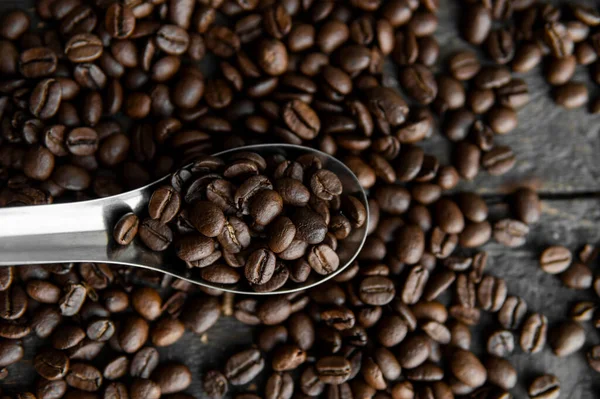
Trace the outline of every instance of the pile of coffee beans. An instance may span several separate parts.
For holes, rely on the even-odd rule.
[[[292,294],[263,298],[232,296],[148,271],[91,263],[0,268],[0,379],[11,378],[11,366],[23,359],[25,344],[36,348],[31,362],[39,377],[36,382],[22,381],[30,392],[1,392],[9,397],[46,399],[151,398],[191,399],[184,391],[200,377],[208,397],[234,396],[243,399],[325,396],[333,398],[449,399],[455,397],[509,399],[516,384],[528,385],[531,398],[558,397],[560,384],[554,375],[521,382],[508,357],[515,349],[536,354],[548,345],[561,357],[578,351],[586,341],[579,323],[595,319],[595,301],[578,302],[572,309],[571,319],[549,329],[549,319],[510,291],[503,279],[487,272],[488,254],[479,248],[492,239],[509,248],[524,245],[530,226],[539,220],[542,206],[535,192],[524,187],[499,204],[489,204],[477,194],[456,191],[460,179],[473,180],[482,168],[492,175],[507,173],[517,162],[511,149],[494,141],[517,127],[516,110],[528,101],[527,84],[511,74],[531,71],[546,55],[548,79],[557,103],[569,109],[587,103],[587,88],[571,80],[574,63],[598,64],[597,11],[574,6],[563,10],[532,0],[464,1],[460,30],[469,43],[484,47],[489,59],[479,59],[471,49],[452,55],[445,71],[437,75],[440,49],[435,37],[439,0],[352,0],[348,1],[278,0],[35,0],[38,23],[24,10],[7,11],[0,20],[0,206],[36,205],[109,196],[147,184],[218,151],[256,143],[284,142],[315,147],[344,161],[369,193],[369,237],[356,262],[326,285]],[[189,229],[215,246],[224,230],[202,231],[189,219],[193,204],[203,201],[235,229],[234,217],[246,224],[251,241],[263,241],[278,218],[269,223],[255,223],[258,215],[229,213],[208,192],[193,171],[183,169],[174,185],[158,189],[146,215],[124,215],[115,228],[114,240],[125,245],[137,237],[153,250],[173,249],[197,271],[209,271],[221,281],[247,262],[224,250],[173,240],[167,232]],[[220,368],[196,376],[180,363],[161,362],[156,348],[175,345],[187,330],[202,336],[224,313],[258,329],[254,346],[234,353]],[[586,266],[592,250],[576,262],[567,261],[563,248],[544,253],[542,269],[560,274],[568,287],[600,289]],[[439,131],[455,144],[452,165],[444,165],[418,145]],[[308,257],[277,268],[269,281],[298,280],[314,268]],[[325,203],[333,211],[325,237],[315,248],[325,245],[334,251],[335,233],[346,233],[346,221],[331,225],[345,201],[331,200]],[[483,351],[471,344],[471,328],[484,320],[488,312],[494,321]],[[384,86],[384,63],[388,57],[396,64],[399,89]],[[600,373],[600,346],[587,352],[589,365]],[[211,182],[229,189],[243,182],[223,175]],[[268,176],[273,187],[260,193],[284,198],[275,178]],[[306,169],[302,164],[303,186],[316,197]],[[229,266],[214,271],[217,255]],[[36,347],[25,338],[34,336],[42,342]],[[250,270],[250,282],[261,280]]]
[[[348,193],[339,177],[323,165],[325,158],[317,154],[308,153],[291,160],[280,154],[265,158],[255,152],[238,152],[225,157],[204,156],[173,174],[169,186],[160,187],[154,191],[147,206],[148,216],[140,222],[134,214],[124,215],[115,226],[114,237],[118,243],[128,245],[138,233],[144,245],[153,251],[171,250],[190,268],[200,268],[200,277],[209,283],[228,285],[237,284],[243,274],[252,289],[258,292],[276,291],[288,282],[305,283],[313,271],[321,276],[336,272],[341,263],[337,252],[338,244],[357,232],[367,221],[367,209],[360,199]],[[306,120],[300,113],[296,120]]]

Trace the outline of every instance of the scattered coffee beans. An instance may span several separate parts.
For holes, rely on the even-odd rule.
[[[339,245],[356,229],[367,224],[365,205],[352,196],[340,196],[340,182],[313,160],[264,159],[251,154],[224,162],[205,155],[253,143],[284,142],[315,147],[344,161],[369,193],[369,238],[357,261],[328,283],[313,290],[267,299],[222,296],[227,312],[245,324],[260,325],[255,348],[237,352],[219,370],[203,371],[203,389],[210,398],[289,398],[295,395],[403,399],[466,396],[508,399],[518,377],[507,359],[517,338],[524,352],[537,353],[547,342],[562,357],[580,349],[586,340],[579,323],[595,319],[593,300],[574,305],[570,320],[549,328],[547,318],[512,294],[501,278],[486,275],[487,254],[473,250],[493,238],[507,247],[522,246],[543,209],[533,190],[520,187],[506,204],[512,215],[496,216],[481,197],[472,193],[448,194],[462,179],[473,180],[482,172],[500,176],[516,166],[515,152],[501,141],[518,126],[518,110],[530,100],[526,83],[510,74],[530,71],[542,62],[555,103],[570,109],[589,103],[591,113],[600,110],[598,99],[589,100],[588,87],[572,80],[578,64],[589,65],[592,81],[600,82],[597,51],[599,16],[595,10],[573,5],[564,10],[537,1],[464,2],[460,30],[468,42],[482,46],[487,60],[468,50],[452,54],[444,74],[437,74],[440,49],[435,36],[441,2],[424,0],[325,2],[215,0],[197,2],[186,0],[128,2],[37,0],[35,9],[43,23],[33,32],[30,15],[17,9],[2,16],[0,77],[0,206],[36,205],[111,196],[144,185],[175,171],[171,183],[153,193],[146,215],[125,214],[116,224],[112,238],[122,246],[138,239],[154,251],[171,251],[204,279],[221,285],[247,280],[256,291],[265,292],[336,270]],[[219,320],[221,309],[217,292],[149,272],[94,263],[0,268],[0,380],[9,377],[11,365],[23,359],[31,332],[48,342],[31,359],[40,379],[23,398],[193,397],[183,393],[197,376],[181,364],[161,363],[155,348],[177,344],[186,328],[201,336]],[[552,247],[540,254],[540,267],[574,289],[600,289],[590,267],[592,254],[574,260],[568,248]],[[482,362],[472,350],[470,327],[483,321],[483,312],[494,312],[502,329],[490,329],[488,355]],[[439,130],[455,145],[452,165],[446,165],[419,146]],[[556,377],[536,378],[528,391],[532,398],[554,398],[560,394]],[[397,64],[401,91],[383,86],[383,63],[388,54]],[[265,382],[255,394],[236,390],[266,371]],[[600,370],[598,347],[590,347],[586,357],[593,370]],[[196,65],[209,53],[219,67],[207,72]]]

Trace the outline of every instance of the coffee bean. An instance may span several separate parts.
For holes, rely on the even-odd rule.
[[[61,294],[60,288],[50,282],[39,280],[31,280],[27,282],[26,289],[28,295],[33,299],[41,303],[56,303],[59,301]]]
[[[514,348],[514,336],[510,331],[506,330],[499,330],[492,333],[488,339],[487,344],[487,349],[488,353],[498,357],[507,357],[513,352]]]
[[[570,82],[556,88],[554,92],[554,101],[559,105],[567,109],[571,109],[580,107],[585,104],[588,100],[588,91],[585,85],[581,83],[575,82]]]
[[[7,320],[15,320],[22,316],[27,309],[27,296],[24,290],[16,284],[1,292],[0,293],[0,318]]]
[[[310,366],[304,370],[301,376],[300,381],[300,387],[303,393],[310,396],[317,396],[323,392],[325,385],[320,379],[314,366]]]
[[[554,353],[558,356],[561,357],[567,356],[581,349],[585,342],[585,330],[577,321],[565,321],[558,326],[550,330],[549,337],[550,337],[549,341]]]
[[[406,32],[398,31],[395,36],[395,47],[392,55],[395,61],[400,65],[410,65],[415,63],[419,55],[419,48],[416,37],[413,32],[410,30]]]
[[[467,41],[472,44],[479,45],[483,43],[488,36],[492,25],[492,17],[490,9],[481,4],[476,4],[467,8],[467,11],[464,16],[464,21],[462,25],[462,34]]]
[[[593,278],[592,273],[589,267],[583,263],[575,262],[568,267],[567,270],[562,273],[560,277],[563,283],[568,287],[573,289],[582,290],[587,289],[591,287]]]
[[[98,390],[102,383],[102,375],[99,370],[92,366],[84,363],[75,363],[70,366],[69,371],[65,379],[69,386],[89,392],[93,392]]]
[[[395,293],[395,289],[392,281],[382,276],[366,277],[360,284],[358,293],[361,300],[368,305],[379,306],[389,303],[393,298]]]
[[[521,188],[514,193],[514,208],[516,216],[522,221],[528,224],[533,224],[540,220],[541,212],[541,204],[538,195],[533,190],[526,188]]]
[[[401,124],[405,121],[408,114],[408,106],[398,93],[389,88],[376,87],[368,90],[365,93],[367,100],[367,106],[372,114],[378,119],[384,120],[394,127]]]
[[[311,190],[317,197],[323,200],[330,201],[336,196],[342,194],[343,187],[341,182],[335,174],[325,169],[321,169],[311,176]]]
[[[473,388],[478,387],[484,384],[487,378],[487,372],[485,368],[474,354],[466,350],[458,349],[455,352],[450,362],[450,369],[454,376],[456,378],[463,383]]]
[[[228,383],[226,377],[220,372],[216,370],[212,370],[205,373],[203,380],[203,388],[208,397],[212,399],[220,399],[227,393],[228,389]]]
[[[484,364],[487,370],[488,376],[488,381],[505,390],[510,390],[517,384],[517,372],[508,360],[495,357],[488,357]]]
[[[186,365],[174,363],[167,363],[169,364],[162,365],[157,368],[153,374],[153,378],[159,387],[161,393],[170,394],[182,391],[188,388],[191,383],[191,372]]]
[[[156,45],[167,54],[174,55],[181,55],[188,49],[189,43],[189,37],[188,32],[176,25],[163,25],[156,33]]]
[[[140,349],[144,344],[148,335],[148,323],[143,319],[136,316],[129,316],[120,325],[117,337],[120,347],[127,353],[133,353]]]
[[[70,61],[74,63],[78,63],[91,62],[99,58],[103,52],[103,44],[100,38],[95,35],[87,33],[73,35],[65,45],[65,54]]]
[[[325,244],[321,244],[314,246],[309,250],[308,257],[308,261],[313,270],[320,274],[324,275],[332,273],[339,267],[339,258],[335,251],[332,248]]]
[[[287,344],[278,347],[273,354],[272,367],[274,371],[288,371],[296,369],[300,365],[305,362],[306,358],[306,353],[295,345],[291,344]]]
[[[161,395],[161,391],[159,385],[155,382],[151,380],[147,379],[141,379],[137,378],[139,379],[134,379],[129,388],[129,394],[132,399],[136,398],[141,399],[141,398],[158,399]]]
[[[425,238],[423,232],[419,227],[412,225],[404,225],[397,230],[396,235],[396,255],[400,261],[409,264],[415,264],[421,259],[425,245]]]
[[[19,58],[19,69],[22,75],[27,78],[39,78],[53,74],[57,67],[57,56],[51,49],[43,47],[36,47],[23,51]]]
[[[84,127],[74,129],[69,132],[66,138],[66,146],[72,154],[80,156],[91,155],[95,153],[98,147],[98,136],[96,131],[90,128]]]
[[[445,232],[449,234],[456,234],[461,232],[464,227],[464,217],[457,204],[449,199],[441,198],[435,205],[437,225]]]
[[[351,371],[351,366],[349,361],[340,356],[327,356],[329,357],[324,357],[318,360],[315,366],[316,372],[320,381],[326,384],[341,384],[347,380]]]
[[[5,340],[0,343],[0,367],[4,368],[5,367],[10,365],[16,363],[22,359],[24,354],[24,350],[22,346],[16,341],[9,340]]]
[[[520,344],[522,349],[527,353],[536,353],[542,350],[546,343],[547,325],[547,320],[545,316],[537,313],[533,313],[524,322],[521,331]]]
[[[138,233],[139,225],[139,220],[137,216],[133,213],[129,213],[122,216],[117,223],[113,231],[113,237],[116,242],[121,245],[126,245],[130,244]]]
[[[29,102],[29,108],[32,114],[41,119],[49,119],[57,113],[61,102],[62,94],[60,83],[53,79],[45,79],[38,83],[32,92]]]
[[[571,263],[572,259],[572,255],[570,251],[566,248],[561,246],[553,246],[546,248],[540,256],[539,261],[541,269],[544,271],[551,274],[558,274],[563,272],[568,269]]]
[[[270,376],[268,380],[265,388],[265,392],[266,398],[291,398],[294,388],[294,382],[291,375],[288,373],[275,373]]]
[[[52,349],[46,349],[35,356],[33,364],[35,369],[40,376],[49,380],[56,380],[65,377],[69,369],[70,362],[68,357],[63,352]]]
[[[429,277],[429,273],[428,270],[419,265],[416,265],[410,270],[405,282],[402,292],[402,299],[404,303],[411,304],[415,304],[420,298],[423,292],[425,286]]]
[[[504,280],[490,276],[484,276],[478,287],[477,296],[479,304],[482,309],[494,312],[499,311],[502,306],[503,305],[507,295],[507,288]]]
[[[146,219],[141,224],[139,228],[139,236],[146,246],[154,251],[164,251],[171,243],[173,239],[172,232],[169,227],[156,220],[150,219]]]
[[[494,106],[487,114],[488,119],[488,123],[491,129],[497,134],[506,134],[513,130],[517,127],[517,117],[516,113],[512,108],[500,106]]]
[[[544,40],[550,49],[551,52],[555,57],[562,58],[572,54],[574,45],[565,26],[559,22],[548,22],[544,28]]]
[[[288,67],[288,55],[286,47],[281,41],[274,39],[261,39],[257,46],[257,63],[266,74],[272,76],[278,76],[284,73]]]
[[[535,399],[557,399],[560,394],[560,383],[557,377],[550,375],[544,375],[539,377],[532,381],[528,388],[528,393],[530,398]]]
[[[105,18],[105,26],[106,30],[110,36],[116,39],[124,39],[132,35],[136,27],[136,19],[134,13],[131,8],[125,6],[117,3],[113,3],[107,8]]]
[[[67,385],[65,381],[61,380],[52,381],[41,379],[36,383],[36,394],[38,398],[45,399],[50,399],[65,396],[67,389]]]
[[[436,97],[438,93],[438,87],[432,73],[428,68],[418,64],[417,64],[403,68],[399,75],[399,81],[402,87],[407,93],[412,98],[419,103],[425,105],[431,103]]]
[[[600,351],[600,347],[598,346],[593,346],[586,354],[586,356],[588,363],[593,370],[597,371],[600,367],[599,357]]]
[[[253,379],[257,374],[261,372],[264,366],[264,360],[258,350],[250,349],[238,353],[229,358],[225,366],[225,374],[230,383],[234,385],[241,385],[246,383]]]
[[[142,287],[133,291],[131,298],[131,302],[134,309],[147,320],[154,320],[160,316],[162,303],[161,297],[157,291],[148,287]]]

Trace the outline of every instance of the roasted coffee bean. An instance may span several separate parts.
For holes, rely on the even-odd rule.
[[[591,287],[593,282],[593,276],[591,271],[589,267],[583,263],[575,262],[568,267],[567,270],[562,273],[560,277],[564,285],[568,287],[573,289],[582,290],[587,289]]]
[[[554,101],[559,105],[567,109],[579,108],[588,102],[588,92],[587,88],[584,84],[577,82],[570,82],[558,87],[554,91]]]
[[[551,52],[555,57],[562,58],[572,54],[573,50],[574,44],[565,26],[559,22],[548,22],[544,28],[544,40],[550,49]]]
[[[160,295],[155,289],[148,287],[140,287],[132,292],[131,299],[131,304],[136,311],[147,320],[154,320],[159,317],[161,313],[162,301]]]
[[[167,54],[176,55],[181,55],[188,49],[189,43],[189,34],[185,30],[178,26],[174,25],[163,25],[156,33],[156,45]]]
[[[295,345],[291,344],[287,344],[278,347],[273,354],[272,367],[274,371],[288,371],[296,369],[300,365],[305,362],[306,358],[306,352],[305,352]]]
[[[310,366],[303,371],[300,380],[300,385],[301,391],[307,395],[312,396],[317,396],[322,393],[325,388],[325,384],[321,381],[314,366]]]
[[[560,357],[567,356],[579,350],[585,343],[585,330],[577,321],[565,321],[558,326],[550,330],[549,335],[549,342],[555,354]]]
[[[491,10],[482,4],[475,4],[468,7],[467,11],[464,16],[464,20],[462,26],[462,34],[467,41],[472,44],[479,45],[483,43],[487,38],[492,26],[492,17]]]
[[[525,302],[520,298],[515,296],[509,296],[505,301],[502,307],[498,313],[498,320],[503,327],[509,329],[515,329],[519,327],[527,311],[527,306]]]
[[[49,380],[56,380],[65,377],[69,369],[70,362],[68,357],[63,352],[53,349],[46,349],[36,355],[33,363],[36,370],[40,376]]]
[[[258,350],[250,349],[238,353],[229,358],[225,366],[225,375],[231,384],[236,385],[242,385],[252,380],[257,374],[261,372],[264,366],[264,360]]]
[[[140,238],[144,243],[149,248],[155,251],[164,251],[171,243],[173,239],[173,234],[169,227],[156,220],[150,219],[146,219],[141,224],[139,228],[139,234]]]
[[[113,3],[107,8],[105,18],[105,26],[106,30],[110,36],[116,39],[124,39],[132,35],[136,27],[136,19],[134,13],[131,8],[117,3]]]
[[[50,75],[54,73],[57,67],[57,56],[51,49],[43,47],[35,47],[22,52],[19,59],[19,69],[22,75],[27,78],[38,78]]]
[[[406,119],[409,110],[407,105],[400,95],[390,88],[378,87],[368,89],[365,93],[367,100],[367,106],[372,114],[378,119],[384,120],[392,126],[396,126],[402,124]]]
[[[542,350],[546,343],[547,327],[547,318],[543,315],[536,313],[529,316],[524,322],[521,330],[520,345],[523,350],[528,353],[536,353]]]
[[[153,380],[156,382],[160,389],[160,392],[166,394],[170,394],[183,391],[188,388],[191,383],[191,372],[186,365],[174,363],[170,363],[159,366],[152,375]]]
[[[431,103],[436,97],[438,93],[438,87],[432,73],[428,68],[418,64],[416,64],[403,68],[399,75],[399,81],[402,87],[409,96],[419,103],[425,105]]]
[[[358,292],[360,299],[365,303],[369,305],[379,306],[387,304],[392,300],[395,293],[393,282],[387,278],[382,276],[371,276],[373,277],[368,277],[361,281]]]
[[[410,270],[405,282],[402,292],[402,299],[404,303],[411,304],[415,304],[420,298],[423,292],[425,286],[429,277],[429,273],[428,270],[419,265],[416,265]]]
[[[474,354],[468,351],[461,349],[457,349],[451,359],[450,364],[450,369],[454,377],[456,378],[464,384],[474,388],[478,387],[484,384],[487,378],[487,372],[485,368]]]
[[[506,330],[499,330],[492,333],[488,339],[487,344],[487,349],[488,353],[498,357],[507,357],[513,352],[514,348],[514,336],[510,331]]]
[[[27,309],[27,296],[24,290],[19,286],[15,284],[0,293],[0,318],[7,320],[15,320],[21,317]]]
[[[137,216],[132,213],[128,213],[121,217],[115,226],[113,233],[113,237],[116,242],[121,245],[126,245],[130,244],[138,233],[139,225],[139,220]]]
[[[332,248],[325,244],[319,244],[311,248],[308,253],[308,262],[314,271],[320,274],[324,275],[332,273],[339,267],[339,258],[336,252]]]
[[[9,340],[5,340],[0,343],[0,367],[4,368],[12,364],[16,363],[22,359],[24,354],[24,349],[18,341]]]
[[[557,377],[550,375],[544,375],[539,377],[532,381],[528,388],[528,393],[530,398],[535,399],[557,399],[560,394],[560,383]]]
[[[84,363],[73,363],[70,367],[65,379],[68,385],[74,388],[89,392],[95,392],[100,388],[103,378],[99,370],[92,366]]]
[[[49,119],[57,113],[62,99],[62,91],[60,83],[54,79],[45,79],[38,83],[32,92],[29,101],[29,108],[32,114],[41,119]]]
[[[223,397],[227,393],[228,389],[228,383],[226,377],[220,372],[216,370],[211,370],[204,374],[203,381],[203,388],[208,397],[212,399],[219,399]]]
[[[587,352],[586,356],[588,363],[593,370],[598,371],[600,368],[600,361],[599,363],[600,355],[600,347],[598,346],[594,346]]]
[[[320,381],[326,384],[340,384],[344,382],[349,378],[351,371],[351,365],[349,361],[343,357],[339,356],[327,356],[329,357],[324,357],[318,360],[315,366],[316,372]]]
[[[520,221],[509,219],[504,219],[494,224],[494,238],[500,243],[508,247],[517,247],[523,245],[529,232],[529,227]]]
[[[561,246],[553,246],[546,248],[540,256],[539,260],[540,266],[546,273],[554,274],[558,274],[563,272],[568,269],[571,264],[572,259],[572,255],[570,251],[566,248]]]
[[[129,316],[123,321],[121,323],[117,337],[118,342],[123,351],[127,353],[133,353],[140,349],[144,344],[148,336],[148,323],[142,318],[135,316]]]
[[[507,287],[504,280],[490,276],[485,276],[479,284],[477,292],[478,303],[482,309],[493,312],[499,311],[502,306],[503,305],[507,295]]]
[[[517,384],[517,372],[508,360],[495,357],[488,357],[484,364],[487,370],[488,376],[488,381],[505,390],[510,390]]]

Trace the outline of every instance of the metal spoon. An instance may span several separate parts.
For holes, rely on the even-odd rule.
[[[324,276],[311,273],[311,278],[300,284],[289,282],[278,290],[266,293],[255,292],[245,281],[234,285],[213,284],[201,279],[197,269],[189,269],[168,250],[164,252],[153,252],[137,240],[126,246],[119,246],[112,237],[112,231],[117,220],[126,213],[133,212],[139,215],[145,215],[148,201],[156,188],[170,184],[170,175],[141,188],[118,195],[100,199],[73,203],[7,208],[0,209],[0,266],[79,262],[112,263],[155,270],[203,286],[236,293],[257,294],[289,293],[313,287],[330,279],[340,273],[354,261],[366,240],[368,223],[357,229],[347,238],[339,242],[337,251],[340,259],[340,266],[334,273]],[[256,152],[263,156],[281,154],[291,160],[308,153],[321,158],[324,168],[336,173],[344,185],[344,194],[354,194],[363,204],[368,213],[367,196],[353,172],[344,164],[332,156],[307,147],[284,144],[267,144],[242,147],[214,154],[224,158],[237,152]]]

